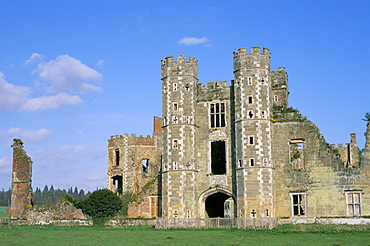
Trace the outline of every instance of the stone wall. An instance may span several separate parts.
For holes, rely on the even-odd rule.
[[[33,206],[32,195],[31,176],[32,178],[32,161],[23,148],[23,144],[22,140],[18,139],[14,139],[12,147],[13,147],[13,155],[12,178],[12,184],[11,207],[11,218],[13,219],[26,217],[27,215],[28,208],[31,208]]]
[[[149,196],[158,197],[160,180],[158,177],[161,167],[161,146],[162,142],[161,129],[162,120],[158,117],[154,117],[154,128],[153,137],[149,136],[145,137],[134,134],[128,134],[113,136],[108,140],[108,181],[107,188],[119,194],[124,194],[127,192],[131,192],[134,198],[132,202],[129,206],[128,213],[128,217],[135,217],[139,216],[147,218],[158,216],[159,212],[158,205],[152,206],[152,200]]]

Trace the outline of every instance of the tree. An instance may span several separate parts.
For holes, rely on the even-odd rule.
[[[370,113],[366,113],[365,116],[365,118],[361,119],[367,122],[369,125],[370,121]]]
[[[120,198],[116,194],[111,191],[107,189],[99,190],[93,192],[89,197],[82,201],[77,203],[76,207],[82,209],[83,213],[92,217],[93,223],[95,225],[104,225],[107,221],[115,216],[122,207],[122,202]]]

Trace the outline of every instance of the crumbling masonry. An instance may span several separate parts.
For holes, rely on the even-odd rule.
[[[29,209],[33,206],[32,189],[31,183],[32,171],[32,161],[30,157],[26,153],[23,148],[23,142],[19,139],[14,139],[12,147],[13,147],[12,187],[11,204],[11,218],[14,219],[21,218],[25,218]]]
[[[78,209],[71,203],[62,198],[58,202],[55,206],[42,208],[33,207],[33,195],[31,179],[32,175],[32,166],[33,162],[24,149],[22,140],[18,139],[13,139],[13,155],[12,178],[11,210],[10,208],[11,219],[20,219],[25,221],[27,220],[31,223],[50,223],[50,221],[63,218],[68,219],[85,219],[85,217],[80,209]]]
[[[125,134],[113,136],[108,140],[108,188],[120,194],[130,192],[134,194],[128,213],[130,217],[202,218],[213,217],[271,218],[276,217],[335,217],[370,216],[370,128],[369,124],[365,134],[367,146],[360,152],[353,132],[350,136],[350,143],[336,147],[327,143],[316,125],[301,115],[298,110],[289,107],[288,75],[283,66],[275,71],[270,71],[270,51],[266,48],[252,47],[250,53],[243,47],[233,53],[234,63],[234,79],[229,87],[225,81],[208,82],[207,87],[198,81],[198,61],[193,57],[178,56],[176,61],[171,55],[161,61],[162,99],[162,118],[154,117],[154,135],[146,137]]]

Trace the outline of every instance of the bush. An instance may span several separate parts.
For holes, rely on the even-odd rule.
[[[77,207],[82,209],[83,213],[92,217],[94,225],[104,225],[109,219],[113,218],[122,207],[122,202],[120,198],[116,194],[111,191],[107,189],[99,190],[93,192],[89,197],[82,201],[76,204]]]
[[[65,201],[67,201],[74,205],[78,202],[76,200],[72,195],[68,194],[63,194],[60,199],[60,200]]]

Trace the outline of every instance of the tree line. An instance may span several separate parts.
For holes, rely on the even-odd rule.
[[[56,190],[52,184],[49,188],[46,184],[42,190],[38,187],[34,188],[33,197],[33,201],[34,205],[39,206],[54,206],[58,202],[60,198],[63,194],[67,194],[73,196],[76,201],[81,201],[87,198],[91,193],[89,190],[87,193],[82,189],[79,190],[77,187],[73,188],[72,187],[67,190],[65,189],[59,189],[58,187]],[[0,206],[10,206],[11,202],[11,189],[9,188],[6,192],[3,188],[0,192]]]

